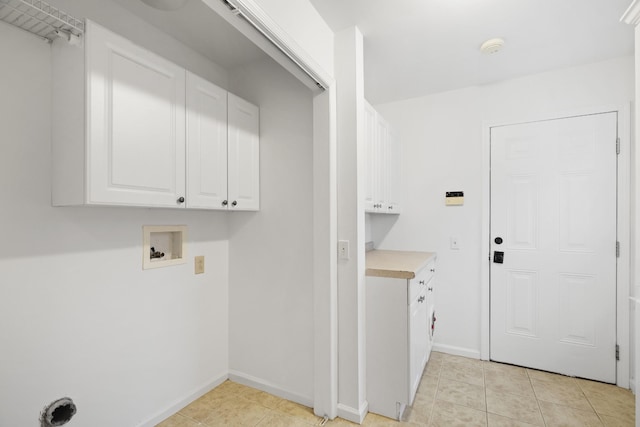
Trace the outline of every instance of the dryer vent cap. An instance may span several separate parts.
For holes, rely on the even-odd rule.
[[[494,38],[486,41],[480,46],[480,51],[485,54],[492,54],[496,53],[502,49],[504,45],[504,40],[500,38]]]

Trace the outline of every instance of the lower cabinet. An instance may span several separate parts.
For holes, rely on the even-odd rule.
[[[435,265],[435,258],[417,272],[414,279],[403,279],[383,277],[366,277],[366,314],[367,398],[369,405],[369,411],[395,419],[400,420],[406,407],[412,405],[415,395],[432,347],[433,296]]]

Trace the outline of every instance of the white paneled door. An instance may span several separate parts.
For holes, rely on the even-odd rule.
[[[612,383],[616,382],[616,287],[617,113],[611,112],[491,128],[491,291],[490,359],[497,361]]]

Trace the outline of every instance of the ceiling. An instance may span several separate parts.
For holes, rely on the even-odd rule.
[[[188,0],[184,6],[177,10],[169,11],[159,10],[149,6],[138,0],[113,0],[118,4],[201,54],[222,67],[228,70],[268,57],[263,51],[230,24],[222,17],[201,1],[195,0]]]
[[[364,37],[365,97],[374,104],[395,101],[475,85],[480,85],[545,71],[598,61],[634,53],[633,28],[618,21],[632,0],[321,0],[309,0],[335,32],[357,24]],[[483,41],[499,36],[505,40],[504,50],[492,55],[481,54],[479,48]]]

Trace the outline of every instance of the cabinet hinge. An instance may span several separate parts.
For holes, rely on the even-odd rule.
[[[618,241],[616,241],[616,257],[619,258],[620,256],[620,242]]]
[[[620,155],[620,139],[618,136],[616,139],[616,154]]]
[[[620,359],[620,351],[619,346],[617,343],[615,346],[615,353],[616,361],[619,361]]]

